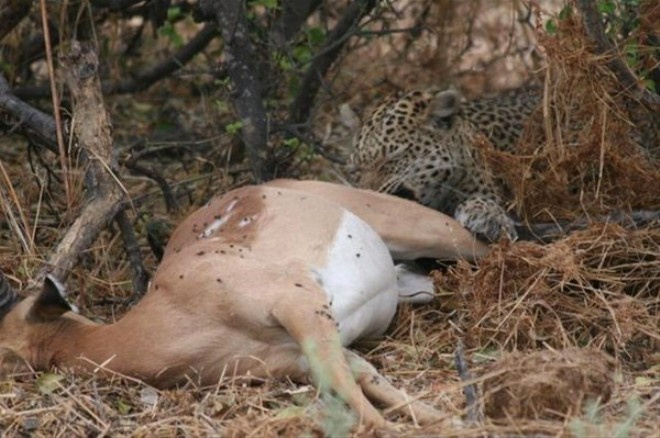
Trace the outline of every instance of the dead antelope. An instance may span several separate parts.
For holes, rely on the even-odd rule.
[[[48,277],[40,294],[20,300],[5,282],[0,295],[0,350],[9,350],[38,370],[54,366],[93,369],[100,363],[105,369],[136,377],[162,389],[191,379],[203,385],[216,384],[222,377],[281,378],[315,382],[321,392],[335,393],[357,412],[364,423],[380,427],[387,423],[366,397],[388,407],[397,407],[423,423],[439,419],[439,412],[419,402],[406,403],[408,399],[363,359],[345,348],[357,339],[381,335],[392,320],[400,296],[421,291],[433,293],[429,278],[395,267],[393,261],[421,257],[450,258],[479,256],[487,250],[453,219],[412,202],[383,194],[320,182],[279,180],[260,186],[243,187],[215,198],[180,224],[169,241],[163,259],[144,298],[119,321],[100,326],[73,312],[62,295],[62,287],[54,278]]]

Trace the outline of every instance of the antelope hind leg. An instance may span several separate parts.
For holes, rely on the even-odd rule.
[[[404,393],[396,388],[371,365],[368,361],[351,351],[345,349],[345,355],[356,377],[357,381],[365,395],[371,400],[380,404],[387,408],[393,408],[397,411],[410,417],[415,421],[422,425],[434,423],[446,419],[446,416],[436,409],[422,402],[412,399]]]
[[[377,427],[387,427],[387,423],[382,416],[366,398],[354,377],[340,341],[339,334],[324,294],[308,290],[304,299],[300,296],[280,301],[271,313],[301,347],[309,366],[309,372],[313,381],[322,393],[335,393],[351,407],[358,415],[360,422]]]

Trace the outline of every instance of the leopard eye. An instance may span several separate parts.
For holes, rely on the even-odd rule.
[[[450,115],[450,116],[439,118],[441,117],[432,117],[431,119],[434,128],[445,131],[449,131],[455,125],[456,115]]]

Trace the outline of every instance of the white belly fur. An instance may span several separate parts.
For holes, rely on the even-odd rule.
[[[396,274],[392,258],[385,244],[380,237],[370,226],[353,214],[346,210],[326,259],[326,265],[313,269],[312,274],[329,297],[334,316],[339,325],[341,342],[345,347],[360,338],[382,335],[395,315],[398,298]]]

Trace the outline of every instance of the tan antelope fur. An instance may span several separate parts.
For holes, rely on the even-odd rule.
[[[278,180],[264,185],[242,187],[217,197],[185,219],[171,237],[162,260],[143,299],[114,324],[98,325],[73,312],[61,295],[61,285],[49,275],[40,294],[20,300],[7,286],[0,290],[0,348],[19,356],[34,368],[44,370],[53,366],[92,369],[103,363],[103,369],[142,379],[159,388],[169,387],[191,380],[202,385],[216,385],[223,377],[256,379],[289,377],[294,380],[314,382],[322,393],[336,394],[355,410],[362,423],[381,427],[387,424],[368,399],[390,408],[395,407],[424,424],[441,418],[436,410],[419,402],[411,402],[362,358],[344,348],[360,338],[381,336],[391,322],[399,299],[416,292],[433,293],[430,279],[394,266],[392,254],[398,261],[420,257],[451,258],[473,258],[484,254],[487,248],[454,220],[438,212],[393,196],[323,182]]]

